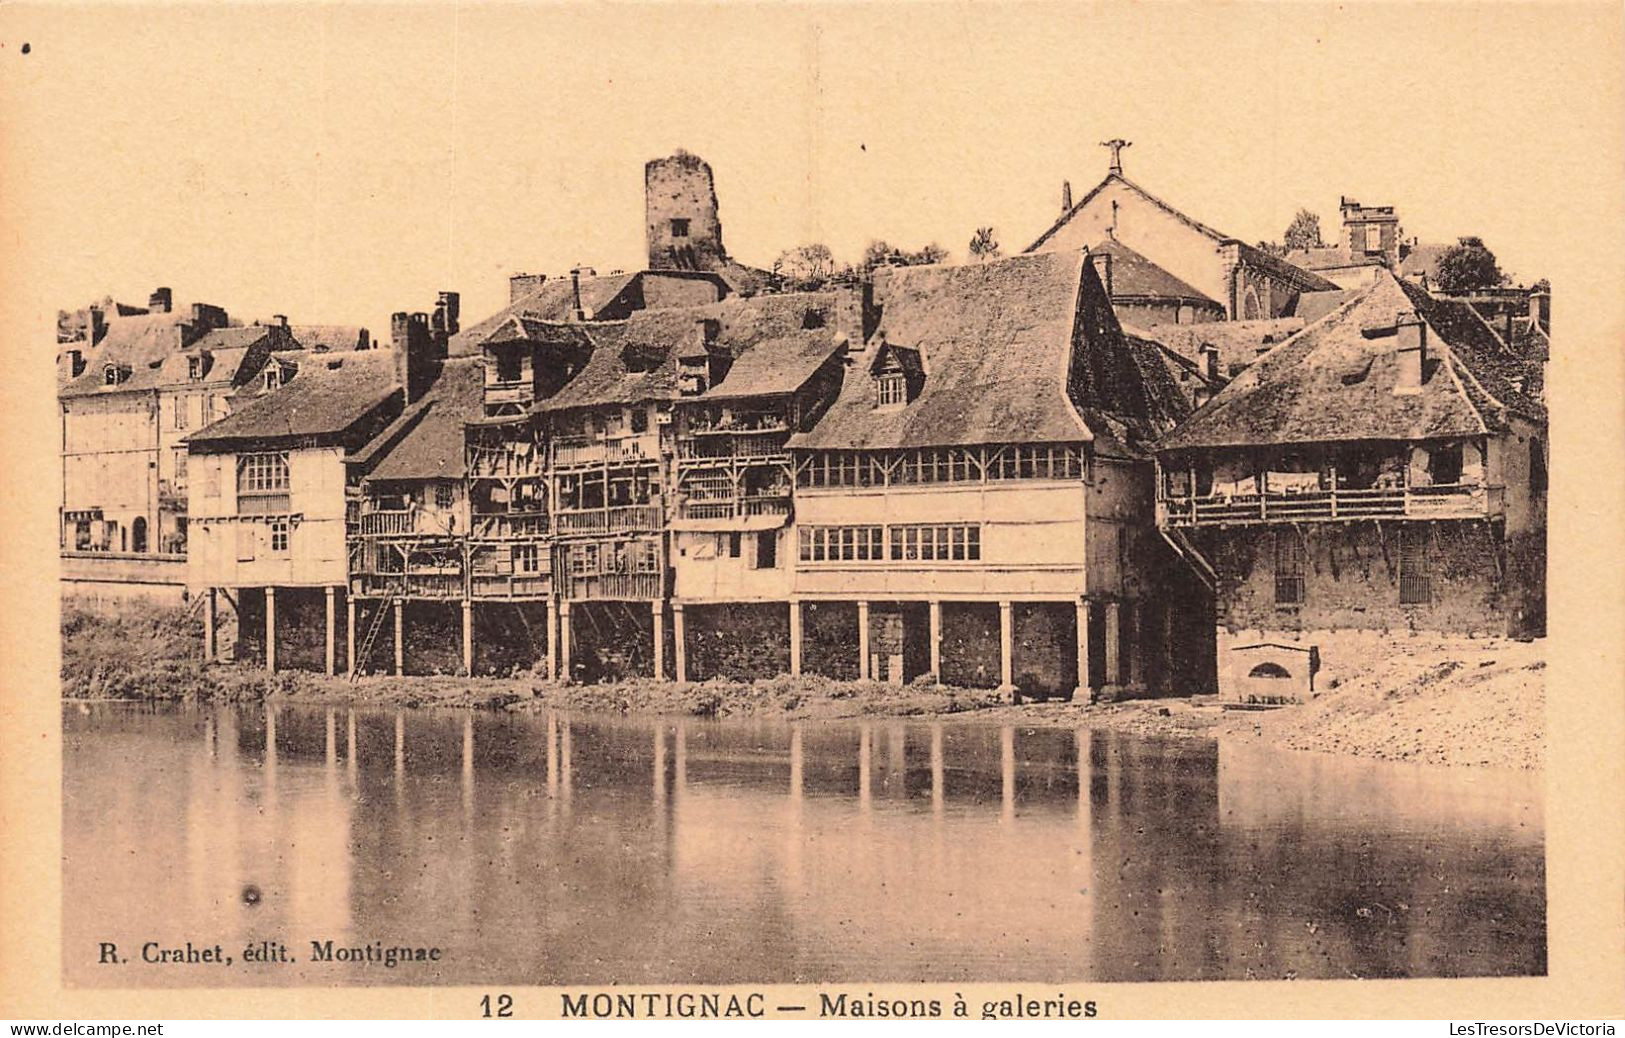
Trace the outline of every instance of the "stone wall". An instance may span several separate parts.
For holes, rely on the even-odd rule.
[[[960,687],[997,688],[1000,678],[1000,627],[999,608],[996,603],[966,602],[943,602],[942,607],[941,679],[943,683]]]
[[[802,658],[803,672],[843,680],[855,680],[859,674],[859,645],[857,607],[854,602],[805,602],[803,606],[803,641]]]
[[[647,242],[650,269],[715,270],[724,265],[726,258],[711,167],[697,156],[680,151],[673,156],[648,161],[645,170]],[[687,220],[686,234],[674,234],[672,220]]]
[[[688,678],[695,681],[718,677],[739,680],[749,680],[787,673],[790,664],[788,607],[782,603],[728,603],[707,605],[688,605],[685,610],[685,628]]]

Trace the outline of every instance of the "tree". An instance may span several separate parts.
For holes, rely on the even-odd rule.
[[[861,268],[866,271],[885,265],[908,266],[940,263],[948,257],[947,250],[933,242],[916,251],[910,251],[894,247],[882,240],[872,240],[866,248],[861,261]]]
[[[1300,208],[1290,222],[1283,235],[1283,245],[1286,250],[1291,250],[1323,247],[1324,243],[1321,236],[1320,224],[1318,215],[1304,208]]]
[[[791,287],[802,290],[815,290],[824,286],[837,273],[832,252],[825,244],[811,243],[787,250],[778,257],[773,264],[772,273]]]
[[[994,235],[996,230],[990,226],[978,228],[972,238],[968,247],[970,255],[981,263],[998,258],[1001,254],[1001,248]]]
[[[1506,279],[1493,254],[1478,237],[1464,237],[1440,255],[1434,273],[1434,285],[1445,292],[1461,292],[1500,286]]]

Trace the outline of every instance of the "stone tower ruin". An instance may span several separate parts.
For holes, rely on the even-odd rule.
[[[703,159],[679,149],[674,155],[649,161],[645,168],[648,269],[719,270],[727,264],[727,256],[723,243],[712,171]]]

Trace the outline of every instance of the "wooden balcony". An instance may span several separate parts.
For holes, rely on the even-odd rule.
[[[484,401],[487,407],[503,406],[513,404],[524,406],[534,402],[534,385],[529,379],[516,381],[486,381],[484,392]]]
[[[748,516],[789,516],[792,504],[788,489],[783,494],[761,495],[734,498],[716,499],[704,497],[691,497],[682,501],[679,508],[680,518],[695,520],[717,520]]]
[[[457,535],[447,527],[451,517],[439,513],[420,510],[396,509],[377,509],[370,511],[363,511],[359,518],[359,533],[365,537],[389,536],[400,537],[448,537]]]
[[[468,471],[471,478],[529,478],[540,477],[546,474],[546,462],[545,449],[539,445],[530,445],[527,451],[521,443],[495,446],[469,445],[467,452]]]
[[[365,571],[351,574],[351,594],[364,597],[435,599],[460,599],[464,592],[464,581],[461,572],[441,570],[432,572],[392,573]]]
[[[659,434],[652,431],[646,433],[607,437],[569,437],[556,440],[553,447],[553,466],[557,469],[602,466],[619,466],[657,463],[660,459]]]
[[[491,574],[474,574],[470,581],[471,595],[475,599],[528,600],[549,597],[552,590],[551,573]]]
[[[599,535],[630,532],[651,532],[660,530],[663,525],[663,509],[660,503],[577,511],[559,511],[554,518],[556,531],[559,536],[582,535]]]
[[[713,430],[696,432],[678,442],[678,456],[681,461],[770,460],[788,460],[786,444],[788,429],[781,426],[778,430],[766,431]]]
[[[503,513],[475,514],[473,518],[473,530],[471,539],[480,541],[501,540],[526,540],[544,537],[551,533],[551,516],[544,512],[522,512],[518,513]]]
[[[1349,521],[1373,519],[1459,519],[1486,518],[1502,514],[1502,488],[1477,485],[1446,485],[1251,494],[1165,497],[1158,504],[1158,519],[1162,525],[1180,527],[1250,525],[1277,523]]]
[[[643,573],[572,575],[560,573],[559,580],[562,596],[572,600],[656,600],[663,597],[663,579],[659,573]]]

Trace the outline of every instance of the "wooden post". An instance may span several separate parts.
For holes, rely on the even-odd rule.
[[[404,600],[398,597],[393,599],[394,668],[397,676],[404,676]]]
[[[275,630],[276,618],[275,588],[267,586],[265,590],[265,629],[266,651],[266,666],[268,671],[273,673],[277,670],[276,647],[276,634]]]
[[[356,669],[356,637],[357,603],[355,598],[347,594],[346,599],[346,665],[348,670],[353,673]]]
[[[544,619],[547,640],[546,651],[546,668],[547,676],[550,681],[558,681],[558,653],[559,645],[554,600],[548,597],[544,602]]]
[[[1120,653],[1121,643],[1120,612],[1121,607],[1119,601],[1113,600],[1105,603],[1105,682],[1107,686],[1121,685],[1122,677]]]
[[[802,672],[802,607],[799,599],[792,598],[789,602],[790,676],[800,676]]]
[[[555,679],[561,683],[569,683],[572,677],[571,660],[571,615],[570,602],[567,598],[561,602],[559,608],[559,670]]]
[[[217,593],[215,587],[210,587],[205,591],[206,599],[204,606],[204,663],[213,663],[217,658]]]
[[[933,599],[928,603],[929,625],[929,635],[930,669],[934,679],[940,684],[942,680],[941,673],[941,600]]]
[[[462,603],[462,657],[465,676],[472,677],[473,673],[474,654],[473,639],[473,602],[469,599],[465,598]]]
[[[1142,646],[1143,607],[1138,600],[1125,603],[1127,629],[1129,644],[1127,665],[1128,669],[1127,684],[1137,688],[1144,683],[1144,664]]]
[[[330,585],[325,588],[325,614],[324,673],[329,676],[334,675],[336,668],[336,614],[335,587]]]
[[[1000,601],[999,605],[1000,611],[1000,688],[1007,693],[1014,689],[1013,674],[1013,604],[1009,601]]]
[[[657,599],[650,603],[652,617],[653,639],[653,676],[656,681],[665,680],[664,665],[665,622],[663,601]]]
[[[858,602],[859,651],[860,659],[859,680],[867,680],[871,677],[869,653],[870,648],[869,613],[869,604],[867,600]]]
[[[682,603],[673,603],[673,624],[675,675],[678,682],[685,682],[689,681],[687,664],[685,611]]]
[[[1089,642],[1090,602],[1084,598],[1079,598],[1076,603],[1077,684],[1074,693],[1074,700],[1086,702],[1090,699],[1089,673],[1090,669]]]

